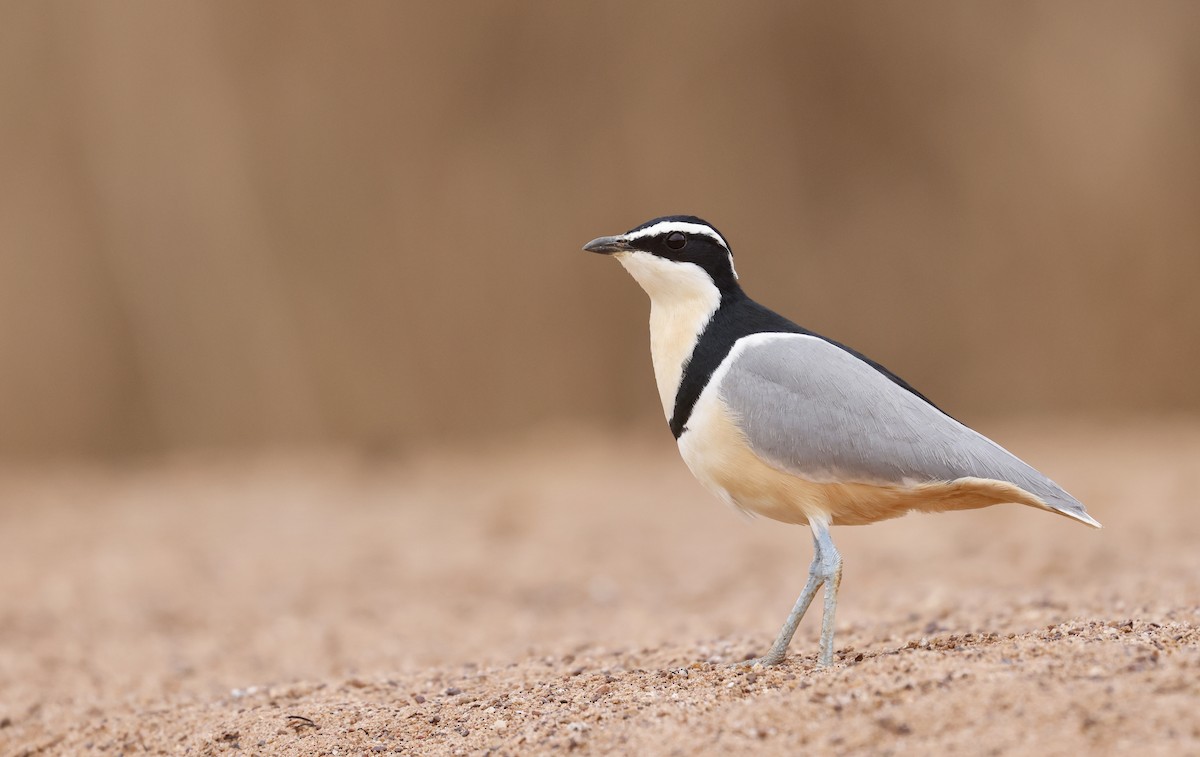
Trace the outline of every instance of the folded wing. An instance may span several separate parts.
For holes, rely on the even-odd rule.
[[[1083,505],[1045,476],[986,437],[960,423],[848,351],[819,337],[799,334],[758,334],[739,340],[722,370],[724,375],[714,375],[720,397],[737,418],[751,448],[770,465],[811,481],[903,486],[977,478],[1011,483],[1045,502],[1051,509],[1097,527]]]

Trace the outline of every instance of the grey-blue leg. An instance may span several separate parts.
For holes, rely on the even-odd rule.
[[[840,554],[833,544],[827,526],[823,524],[812,523],[814,557],[810,567],[808,581],[770,649],[763,657],[741,663],[745,665],[776,665],[783,661],[788,647],[800,622],[820,587],[825,586],[824,608],[818,662],[822,666],[831,665],[833,660],[833,646],[834,624],[838,590],[840,585],[842,562]]]

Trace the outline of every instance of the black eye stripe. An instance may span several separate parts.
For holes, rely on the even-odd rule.
[[[687,236],[681,232],[675,231],[668,235],[665,240],[667,247],[673,250],[678,250],[683,248],[687,243]]]

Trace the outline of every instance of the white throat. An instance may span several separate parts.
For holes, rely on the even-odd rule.
[[[721,293],[707,273],[695,264],[667,260],[645,252],[636,251],[618,253],[614,256],[648,294],[651,301],[650,328],[651,352],[656,381],[665,416],[669,421],[673,414],[676,396],[685,366],[691,355],[701,334],[720,305]]]

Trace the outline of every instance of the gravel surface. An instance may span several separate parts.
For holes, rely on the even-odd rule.
[[[253,755],[621,753],[1200,754],[1200,507],[1194,482],[1200,469],[1200,424],[987,425],[984,429],[1086,502],[1105,528],[1099,532],[1028,508],[1009,506],[833,530],[845,562],[834,667],[815,669],[818,616],[805,618],[784,666],[749,670],[728,665],[765,650],[803,583],[811,547],[805,530],[736,515],[702,491],[676,457],[670,439],[550,433],[504,445],[382,459],[322,450],[175,460],[122,468],[72,465],[0,471],[0,755],[123,754]]]

